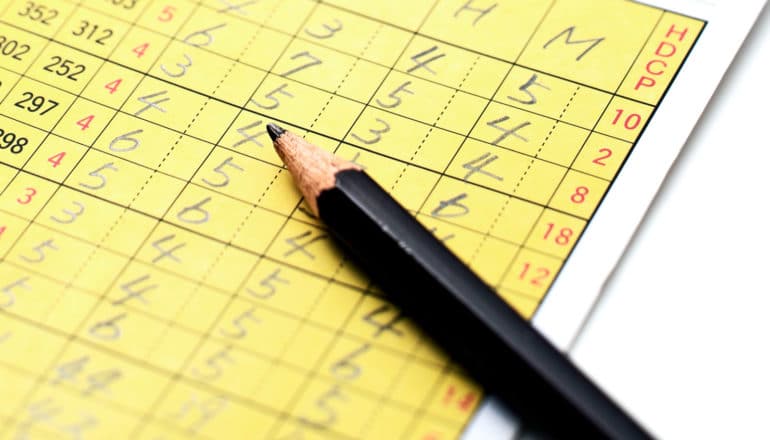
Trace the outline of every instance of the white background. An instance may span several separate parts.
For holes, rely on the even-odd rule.
[[[766,7],[682,152],[614,274],[609,278],[594,314],[570,354],[577,364],[655,435],[668,438],[770,438],[770,12]]]

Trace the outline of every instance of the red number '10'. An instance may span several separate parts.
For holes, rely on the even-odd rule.
[[[633,130],[637,128],[641,123],[642,119],[641,115],[636,113],[632,113],[627,116],[623,119],[624,109],[616,109],[616,115],[612,122],[612,125],[616,125],[621,122],[625,128],[629,130]]]

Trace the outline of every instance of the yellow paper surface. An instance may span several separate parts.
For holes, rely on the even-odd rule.
[[[534,313],[700,32],[703,22],[654,8],[620,0],[577,1],[407,0],[390,1],[232,0],[11,0],[0,6],[0,390],[0,438],[266,438],[271,439],[362,438],[441,440],[458,437],[482,397],[481,390],[415,329],[335,247],[321,224],[310,214],[270,145],[264,125],[274,121],[362,166],[527,318]]]

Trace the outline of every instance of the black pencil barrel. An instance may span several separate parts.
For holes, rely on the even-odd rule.
[[[317,199],[319,214],[336,238],[406,314],[410,316],[483,386],[504,400],[527,426],[543,434],[559,438],[609,438],[636,439],[649,438],[648,434],[618,407],[553,346],[513,310],[411,215],[399,205],[375,182],[363,172],[350,170],[337,173],[335,188],[323,191]]]

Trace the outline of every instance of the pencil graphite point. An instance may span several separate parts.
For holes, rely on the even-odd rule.
[[[333,188],[335,184],[337,173],[344,170],[353,170],[362,171],[358,165],[339,158],[289,131],[285,130],[274,124],[267,124],[267,130],[273,142],[275,150],[292,176],[306,201],[315,215],[319,215],[316,199],[322,191]]]
[[[277,138],[281,136],[285,131],[284,129],[277,125],[272,123],[268,123],[270,124],[267,124],[267,130],[270,137],[273,142],[275,142]]]

